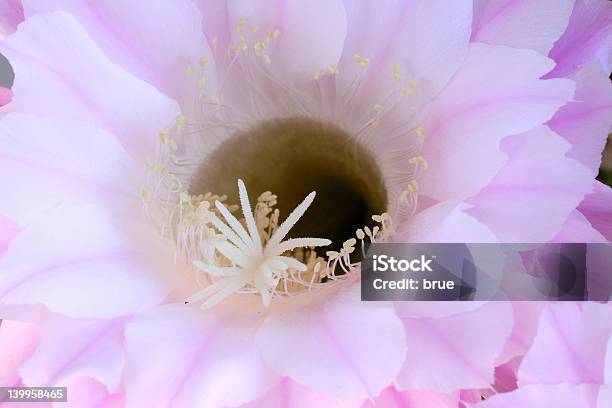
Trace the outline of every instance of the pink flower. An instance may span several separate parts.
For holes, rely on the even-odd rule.
[[[16,72],[12,111],[0,121],[0,252],[0,297],[0,340],[7,343],[13,329],[26,340],[11,363],[7,384],[68,386],[77,406],[326,406],[452,406],[519,385],[532,374],[534,383],[482,404],[528,399],[539,384],[560,398],[574,386],[590,390],[588,385],[559,386],[576,367],[562,363],[548,380],[539,375],[554,309],[505,303],[368,303],[359,301],[360,264],[354,255],[364,242],[548,242],[579,233],[592,240],[608,240],[609,210],[600,204],[610,189],[593,183],[612,108],[610,87],[601,88],[605,74],[596,61],[609,41],[607,26],[598,20],[598,35],[583,53],[572,36],[585,34],[581,20],[600,5],[574,5],[572,1],[511,2],[351,1],[277,1],[262,3],[178,0],[174,1],[84,2],[39,0],[24,2],[25,20],[0,45]],[[601,367],[602,352],[586,360],[588,370]],[[561,331],[589,321],[579,313]]]

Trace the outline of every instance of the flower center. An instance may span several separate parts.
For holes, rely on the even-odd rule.
[[[288,214],[312,191],[317,191],[317,196],[306,216],[301,218],[291,231],[290,237],[305,236],[324,237],[333,240],[332,249],[339,249],[344,241],[354,236],[357,229],[374,223],[371,216],[387,211],[387,192],[381,172],[372,154],[338,127],[309,118],[289,118],[265,121],[231,136],[211,153],[197,169],[190,182],[189,193],[195,195],[211,192],[227,196],[227,203],[238,203],[239,199],[235,185],[237,179],[242,179],[255,197],[269,190],[279,197],[276,207],[283,214]]]

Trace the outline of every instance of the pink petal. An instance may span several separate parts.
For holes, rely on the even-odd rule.
[[[557,62],[556,67],[546,77],[560,77],[569,75],[581,67],[599,60],[604,70],[608,72],[612,69],[609,58],[612,53],[612,43],[609,38],[612,33],[612,5],[609,1],[595,0],[576,0],[567,30],[555,44],[549,55]]]
[[[508,135],[522,133],[539,125],[548,120],[558,108],[567,102],[573,94],[574,88],[571,81],[562,79],[545,81],[538,79],[553,67],[552,61],[530,50],[520,50],[502,46],[493,46],[477,43],[472,43],[465,61],[451,82],[429,109],[430,115],[424,126],[428,134],[422,153],[428,159],[430,171],[424,172],[420,185],[423,194],[438,200],[466,198],[475,194],[490,182],[505,162],[506,156],[499,148],[500,139]]]
[[[10,88],[0,87],[0,107],[6,105],[12,101],[13,95],[13,94]]]
[[[13,102],[17,111],[39,115],[81,120],[96,124],[119,137],[122,143],[130,153],[140,157],[151,157],[160,130],[173,121],[179,112],[177,104],[166,97],[149,84],[133,76],[107,59],[103,52],[75,19],[67,13],[55,12],[33,16],[19,26],[18,31],[0,44],[0,51],[10,60],[16,75],[13,90],[15,95]]]
[[[494,368],[498,357],[512,330],[513,320],[511,305],[506,302],[491,302],[474,311],[442,318],[402,318],[406,334],[408,354],[406,360],[397,378],[397,384],[399,389],[426,389],[438,392],[452,392],[459,389],[470,388],[488,388],[494,381]]]
[[[567,156],[579,161],[589,168],[595,177],[598,173],[607,137],[611,127],[610,117],[612,117],[612,88],[608,77],[608,73],[604,73],[599,65],[593,64],[580,69],[575,75],[577,88],[573,101],[562,107],[548,123],[550,128],[571,143],[572,147]]]
[[[395,302],[395,307],[398,314],[401,318],[437,318],[446,317],[473,311],[483,306],[487,302],[473,301],[466,302],[446,301],[429,301],[407,302]]]
[[[419,390],[399,391],[393,387],[388,387],[376,398],[363,404],[362,408],[417,408],[421,407],[434,408],[457,408],[459,403],[458,398],[458,393],[448,394],[443,394],[432,392]]]
[[[611,406],[612,406],[612,386],[608,385],[600,388],[597,403],[597,408],[607,408]]]
[[[0,215],[0,256],[2,256],[7,249],[11,241],[19,234],[20,230],[18,226],[12,220],[7,217]]]
[[[151,227],[126,224],[119,224],[117,219],[104,210],[93,205],[72,205],[64,204],[45,214],[18,235],[12,242],[7,252],[0,260],[0,305],[43,305],[51,311],[75,317],[109,318],[124,315],[161,301],[171,289],[167,273],[173,270],[171,252],[159,242],[158,233]]]
[[[612,338],[610,338],[607,345],[605,357],[604,378],[605,383],[608,384],[612,384]]]
[[[346,1],[348,20],[348,33],[345,43],[341,68],[343,74],[352,79],[361,68],[353,61],[353,55],[357,54],[372,59],[365,72],[367,82],[372,83],[379,90],[378,99],[370,104],[382,101],[390,86],[399,87],[393,79],[393,65],[398,62],[404,81],[412,81],[418,84],[427,99],[437,94],[448,82],[458,69],[466,54],[470,35],[472,11],[469,2],[440,2],[434,1],[396,0],[380,1],[370,0],[368,1]]]
[[[474,21],[471,41],[476,42],[481,42],[494,45],[505,45],[517,48],[531,49],[545,55],[550,51],[554,43],[565,30],[568,24],[574,1],[570,0],[541,0],[537,1],[521,0],[475,0],[474,5]]]
[[[260,4],[237,1],[228,1],[228,20],[234,43],[239,43],[239,35],[235,27],[242,18],[245,22],[244,31],[250,32],[254,26],[259,30],[251,36],[252,42],[261,41],[266,34],[279,28],[280,35],[271,48],[272,69],[277,70],[290,79],[295,80],[311,79],[316,70],[337,64],[340,58],[347,28],[346,13],[342,0],[313,0],[306,2],[276,0]]]
[[[358,408],[362,406],[362,399],[357,399],[351,400],[339,399],[327,394],[314,391],[302,386],[286,377],[281,382],[262,397],[250,403],[240,406],[240,408],[305,408],[318,407],[341,408]]]
[[[0,123],[0,173],[4,175],[0,188],[3,198],[0,202],[0,213],[10,216],[20,225],[25,225],[48,209],[66,201],[94,201],[125,214],[140,214],[141,200],[138,193],[139,187],[136,168],[116,139],[106,132],[84,123],[13,113],[4,118]]]
[[[495,395],[487,400],[477,404],[470,405],[470,407],[479,408],[540,408],[544,407],[567,408],[594,408],[597,395],[597,388],[593,386],[585,385],[578,386],[569,384],[561,384],[557,385],[531,385],[520,388],[513,392]]]
[[[342,398],[373,397],[391,382],[402,365],[406,351],[405,338],[401,323],[390,304],[360,302],[359,285],[355,284],[336,293],[321,294],[310,304],[300,303],[293,308],[270,314],[257,334],[256,341],[265,362],[282,375],[290,377],[297,382],[314,390]]]
[[[397,234],[393,238],[395,242],[427,242],[432,243],[443,242],[470,242],[474,243],[497,242],[496,238],[488,228],[466,212],[470,207],[467,203],[450,200],[432,206],[416,214],[398,228]]]
[[[0,355],[0,366],[3,368],[0,371],[0,386],[4,387],[17,386],[22,384],[18,370],[22,363],[35,351],[37,343],[39,329],[36,324],[18,322],[4,319],[0,324]]]
[[[263,364],[254,343],[255,331],[261,322],[261,316],[251,312],[224,310],[217,308],[212,312],[185,306],[170,305],[154,309],[137,317],[127,327],[126,333],[127,351],[127,363],[125,384],[128,406],[145,407],[149,406],[212,407],[243,404],[259,397],[278,381],[278,377]]]
[[[498,359],[498,363],[506,363],[518,357],[522,357],[531,347],[535,338],[542,309],[546,306],[546,302],[541,302],[517,301],[515,302],[510,302],[513,312],[513,319],[514,323],[511,334],[506,343],[503,350]]]
[[[18,24],[24,20],[24,15],[22,3],[22,0],[5,0],[0,3],[0,41],[4,37],[10,34],[16,30]]]
[[[65,11],[73,15],[110,60],[121,66],[135,76],[148,82],[167,95],[180,102],[184,109],[191,109],[198,92],[197,79],[186,75],[186,68],[191,63],[197,68],[200,57],[206,57],[211,63],[207,72],[208,86],[212,86],[215,80],[212,53],[202,32],[202,15],[196,6],[189,0],[134,0],[127,2],[119,0],[88,2],[64,0],[30,0],[25,3],[25,11],[28,16],[53,11]]]
[[[551,383],[569,382],[577,384],[586,383],[602,384],[603,380],[604,359],[607,345],[612,331],[612,319],[611,308],[609,304],[584,303],[580,305],[571,303],[550,304],[543,312],[541,316],[537,334],[532,347],[527,353],[519,369],[519,378],[521,385],[535,383]]]
[[[54,407],[61,408],[61,407],[70,408],[121,408],[125,407],[125,397],[120,393],[109,393],[106,387],[98,381],[87,377],[78,377],[63,383],[68,389],[68,395],[67,402],[54,404]]]
[[[58,317],[50,317],[41,325],[37,349],[21,367],[20,371],[24,384],[30,386],[62,386],[69,380],[83,376],[98,380],[112,392],[116,391],[120,386],[124,363],[123,340],[123,330],[126,319],[70,319]]]
[[[552,242],[567,243],[607,243],[608,241],[602,234],[593,227],[586,217],[577,210],[574,210],[568,217],[566,221],[563,225],[560,232],[553,238]]]
[[[489,227],[502,242],[546,242],[552,239],[560,230],[569,215],[577,206],[591,187],[592,175],[583,165],[565,156],[570,147],[568,143],[545,126],[541,126],[526,133],[508,137],[501,143],[502,151],[508,155],[508,161],[486,187],[474,197],[467,201],[475,206],[467,212]]]
[[[588,220],[591,225],[599,232],[610,241],[612,241],[612,188],[595,180],[594,191],[586,195],[584,200],[580,204],[578,209]]]

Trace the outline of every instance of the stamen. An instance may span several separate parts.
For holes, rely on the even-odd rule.
[[[162,235],[176,243],[177,254],[193,264],[197,282],[202,288],[189,301],[204,301],[202,308],[211,307],[234,293],[259,295],[264,306],[287,296],[352,279],[360,264],[355,249],[359,244],[363,254],[365,242],[382,242],[393,234],[392,217],[386,213],[371,216],[371,212],[386,211],[388,202],[392,204],[394,218],[400,218],[415,211],[418,195],[417,173],[427,168],[427,161],[417,153],[426,135],[425,129],[412,122],[419,108],[418,87],[413,81],[403,81],[399,63],[393,64],[393,79],[400,84],[383,98],[358,122],[344,120],[351,117],[361,95],[361,83],[376,77],[364,73],[371,59],[354,53],[353,60],[361,69],[353,70],[349,81],[336,81],[333,77],[342,75],[337,66],[322,67],[314,72],[312,87],[295,84],[278,75],[270,56],[281,33],[277,28],[263,36],[258,26],[249,27],[245,19],[236,22],[238,42],[217,54],[218,36],[212,38],[213,58],[210,62],[204,57],[186,65],[185,72],[198,88],[201,109],[189,124],[184,116],[177,117],[176,122],[162,131],[154,158],[147,163],[147,177],[140,191],[145,212],[159,228]],[[285,202],[277,209],[278,197],[270,191],[263,191],[252,208],[244,183],[239,181],[239,197],[214,185],[196,191],[192,190],[194,176],[213,153],[208,146],[227,145],[233,135],[241,134],[256,125],[279,119],[282,127],[299,132],[309,129],[309,123],[331,123],[351,137],[335,139],[343,143],[323,141],[320,137],[306,138],[312,146],[299,144],[285,132],[283,139],[261,138],[267,149],[255,154],[260,160],[297,149],[309,167],[308,171],[301,172],[297,184],[308,185],[298,198],[315,189],[320,191],[316,184],[330,176],[358,184],[358,194],[370,193],[366,217],[351,223],[346,236],[331,236],[329,225],[320,235],[332,237],[338,244],[324,256],[314,249],[332,244],[329,239],[308,237],[312,231],[304,230],[304,221],[317,224],[304,214],[314,201],[315,195],[311,193],[280,223],[280,214],[297,203],[291,189],[270,179],[267,173],[257,176]],[[387,197],[385,188],[372,192],[362,186],[364,180],[382,179],[377,169],[370,175],[369,151],[377,152],[382,127],[387,141],[401,137],[408,141],[404,152],[385,152],[372,163],[398,163],[400,172],[384,176],[393,185],[405,185],[403,190],[397,197]],[[248,109],[237,110],[228,103],[226,86],[237,76],[244,80]],[[207,95],[209,62],[219,74],[219,86],[215,95]],[[386,121],[389,114],[401,108],[409,119],[405,123],[389,125]],[[243,176],[252,185],[248,173],[236,174],[229,171],[222,176],[233,181]],[[331,99],[326,93],[329,82],[343,85]],[[290,231],[300,233],[308,238],[286,238]],[[206,171],[206,177],[214,180],[219,174]],[[230,198],[213,194],[209,190],[230,194]],[[231,160],[224,156],[224,165],[229,167]],[[323,190],[313,211],[325,196]]]

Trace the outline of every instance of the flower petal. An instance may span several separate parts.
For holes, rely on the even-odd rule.
[[[12,220],[7,217],[0,215],[0,256],[2,256],[7,249],[9,244],[20,231],[19,227]]]
[[[577,386],[569,384],[560,384],[558,385],[533,385],[522,387],[512,392],[495,395],[485,401],[469,406],[480,408],[538,408],[550,406],[557,408],[594,408],[597,395],[597,387],[586,385]]]
[[[605,237],[612,242],[612,188],[595,180],[594,191],[586,195],[584,200],[579,205],[578,210],[587,218],[591,225],[595,228]]]
[[[406,335],[408,354],[405,362],[397,378],[398,389],[427,389],[439,392],[451,392],[458,389],[475,388],[486,388],[494,382],[494,369],[497,359],[510,335],[513,324],[512,308],[509,302],[491,302],[474,311],[442,318],[402,318]]]
[[[381,394],[371,401],[367,401],[361,408],[375,408],[379,407],[392,408],[407,408],[416,407],[439,408],[455,408],[459,406],[458,393],[447,394],[443,394],[427,391],[419,390],[399,391],[394,387],[387,387]]]
[[[278,43],[274,45],[270,56],[272,60],[271,68],[278,70],[288,78],[297,81],[313,78],[314,70],[337,64],[340,58],[347,29],[346,14],[342,0],[311,0],[307,2],[300,2],[281,0],[276,0],[258,4],[233,0],[228,3],[230,29],[236,44],[240,41],[238,32],[234,29],[241,18],[246,22],[245,31],[255,27],[259,29],[254,38],[263,37],[269,32],[279,29]]]
[[[139,157],[152,156],[159,132],[177,116],[179,112],[177,104],[146,83],[109,61],[102,51],[75,18],[63,12],[54,12],[32,16],[20,25],[18,31],[0,44],[0,51],[8,57],[15,71],[14,94],[13,103],[17,111],[39,115],[88,121],[96,124],[117,136],[129,152]]]
[[[363,1],[345,0],[348,17],[348,34],[346,39],[341,68],[343,73],[352,72],[347,76],[352,79],[361,68],[353,60],[354,53],[372,59],[366,70],[368,81],[379,90],[377,103],[385,96],[392,85],[400,86],[393,78],[393,64],[400,64],[403,80],[410,80],[418,84],[422,92],[429,98],[437,94],[449,81],[465,57],[467,51],[471,27],[472,10],[469,2],[422,1],[415,0]]]
[[[512,332],[503,350],[498,359],[498,363],[512,362],[515,358],[524,356],[533,343],[537,331],[540,315],[542,310],[546,304],[545,302],[516,301],[510,303],[513,310],[513,319],[514,323]]]
[[[359,300],[359,285],[353,285],[334,294],[326,293],[326,299],[318,298],[310,304],[301,304],[291,309],[270,314],[257,334],[256,342],[266,363],[282,375],[288,376],[297,382],[314,390],[342,398],[373,397],[392,381],[401,366],[406,351],[404,334],[399,320],[390,305],[365,303]]]
[[[466,211],[470,206],[466,203],[450,200],[434,205],[416,214],[398,228],[398,234],[393,238],[395,242],[419,242],[438,243],[457,242],[474,243],[497,242],[496,238],[486,226],[470,215]]]
[[[16,30],[18,24],[24,20],[24,13],[22,4],[22,0],[6,0],[0,3],[0,40],[2,40],[5,36],[10,34]]]
[[[50,317],[44,321],[40,327],[40,332],[37,349],[21,367],[20,371],[24,384],[30,386],[60,386],[72,378],[84,376],[93,378],[104,384],[110,392],[114,392],[119,388],[124,366],[123,337],[124,319],[71,319],[60,317]]]
[[[534,50],[544,55],[548,54],[556,40],[561,36],[567,27],[574,4],[574,0],[541,0],[537,1],[521,0],[475,0],[474,5],[474,19],[472,37],[472,42],[481,42],[494,45],[503,45]]]
[[[93,205],[74,205],[64,204],[47,213],[20,233],[12,242],[7,252],[0,260],[0,305],[44,305],[51,311],[75,317],[109,318],[128,314],[162,300],[171,289],[166,272],[171,269],[172,255],[159,241],[158,235],[150,227],[126,224],[118,225],[117,220],[106,211]]]
[[[596,61],[601,62],[603,70],[609,72],[612,68],[612,61],[610,57],[612,53],[612,43],[609,38],[612,33],[612,5],[609,1],[589,0],[575,1],[575,3],[568,27],[565,32],[555,44],[549,55],[558,63],[546,77],[560,77],[569,75],[581,67]]]
[[[548,123],[549,127],[573,145],[567,156],[577,160],[589,168],[595,177],[598,173],[601,162],[602,156],[608,134],[611,129],[612,105],[612,89],[608,75],[596,63],[579,70],[576,74],[576,93],[573,100],[561,108]]]
[[[38,325],[30,323],[24,323],[5,319],[0,321],[0,351],[0,366],[3,368],[0,371],[0,386],[7,387],[21,385],[22,383],[18,370],[22,363],[35,351],[37,343],[39,329]]]
[[[25,225],[37,218],[46,210],[66,201],[93,201],[123,213],[140,212],[141,203],[138,194],[138,183],[134,164],[113,136],[101,130],[84,123],[11,113],[0,122],[0,173],[4,175],[0,182],[0,191],[3,197],[0,201],[0,213],[9,216],[20,225]]]
[[[307,388],[293,381],[288,378],[284,378],[279,384],[262,397],[250,403],[240,406],[240,408],[310,408],[314,407],[345,408],[362,408],[362,399],[349,400],[345,399],[339,399],[327,394],[314,391]]]
[[[564,382],[579,384],[585,383],[602,384],[604,380],[603,375],[606,348],[612,331],[612,319],[611,308],[609,304],[589,303],[579,304],[568,303],[550,304],[542,313],[537,333],[533,345],[524,358],[519,369],[518,377],[521,385],[534,383],[543,384],[554,384]]]
[[[429,163],[430,170],[424,173],[420,182],[422,194],[438,200],[466,198],[475,194],[488,184],[503,165],[506,157],[499,147],[500,140],[506,136],[525,132],[545,122],[564,104],[572,97],[574,89],[571,81],[563,79],[545,81],[538,79],[553,67],[552,61],[531,50],[520,50],[502,46],[494,46],[478,43],[472,43],[464,63],[451,82],[429,108],[430,115],[424,124],[428,135],[423,148],[423,154]]]
[[[560,243],[608,243],[609,241],[598,231],[594,228],[585,216],[575,209],[569,216],[559,232],[552,241]]]
[[[486,188],[467,201],[475,206],[466,211],[489,227],[502,242],[546,242],[552,239],[560,230],[569,215],[576,207],[591,188],[592,176],[586,167],[572,159],[567,159],[566,154],[570,147],[568,143],[544,125],[525,133],[505,138],[501,145],[502,151],[508,155],[508,160]]]
[[[255,314],[218,310],[212,313],[184,306],[167,305],[154,309],[135,318],[127,327],[126,334],[127,350],[126,389],[128,406],[200,406],[213,407],[242,404],[257,398],[278,381],[277,377],[263,365],[254,345],[254,333],[262,319]],[[168,367],[172,367],[170,375]]]
[[[27,16],[54,11],[64,11],[73,15],[110,60],[118,64],[137,77],[146,81],[168,96],[180,102],[183,109],[191,109],[198,95],[197,78],[186,76],[186,70],[189,64],[198,66],[198,60],[203,57],[210,61],[206,75],[208,87],[215,82],[215,77],[211,51],[202,32],[202,13],[190,0],[134,0],[127,2],[120,0],[110,0],[91,2],[84,2],[65,0],[26,0],[24,3]]]
[[[123,394],[119,393],[109,393],[106,387],[98,381],[87,377],[77,377],[63,383],[69,390],[67,402],[63,403],[59,403],[53,406],[59,406],[67,408],[125,408],[125,398]]]

